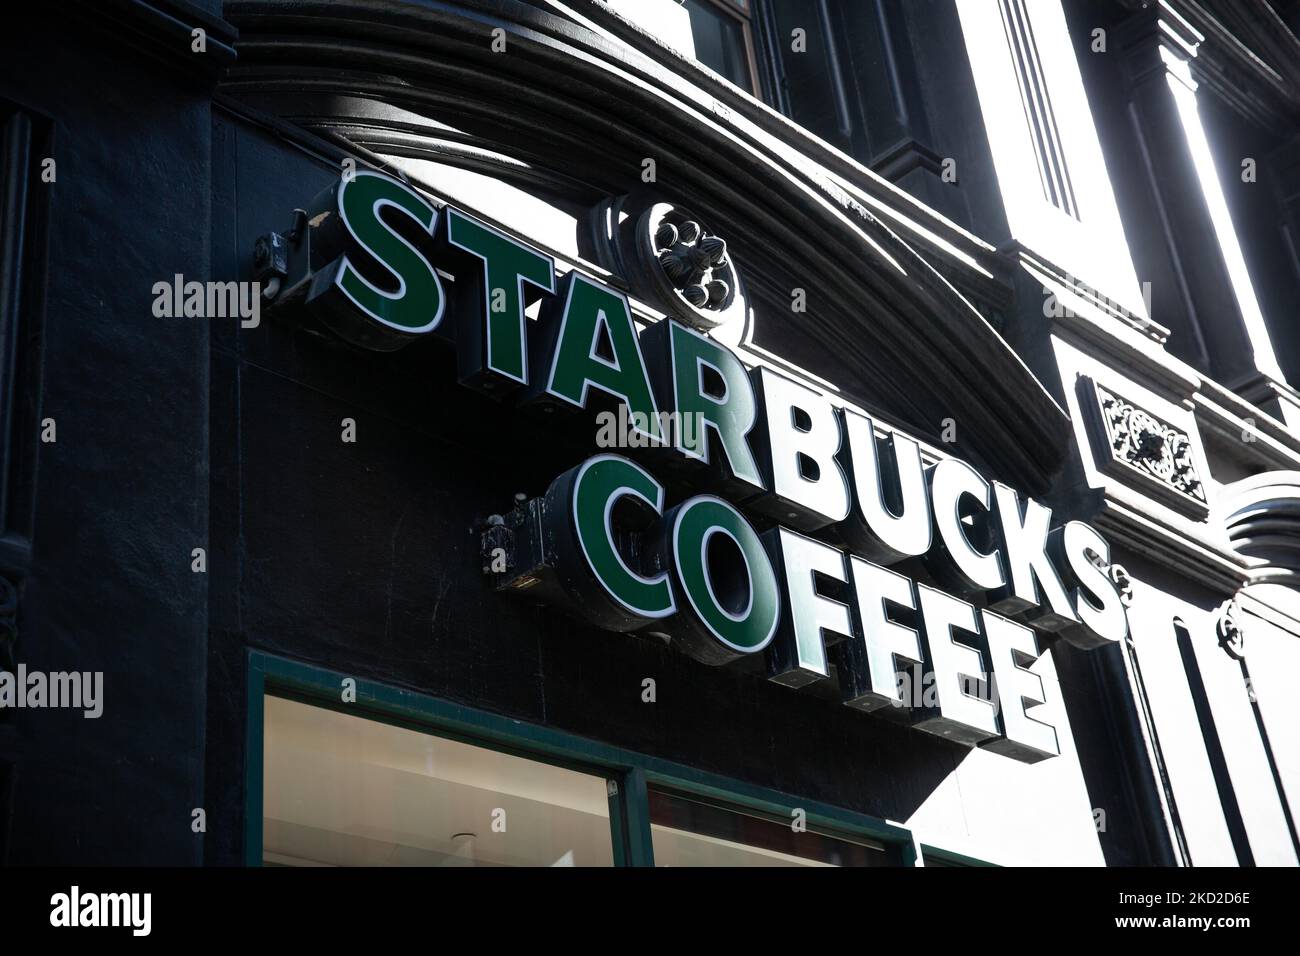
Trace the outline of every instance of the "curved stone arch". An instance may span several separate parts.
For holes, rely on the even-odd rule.
[[[585,187],[612,195],[639,184],[641,158],[655,156],[663,195],[697,210],[734,242],[751,290],[759,291],[758,344],[766,324],[778,322],[782,338],[802,337],[830,369],[852,368],[858,381],[828,374],[848,398],[885,408],[894,422],[924,437],[937,436],[946,418],[958,421],[956,451],[1030,492],[1044,491],[1063,460],[1069,429],[1065,413],[974,305],[918,251],[843,189],[823,167],[693,84],[632,49],[608,40],[586,26],[523,3],[472,1],[452,6],[367,0],[231,0],[225,13],[240,28],[239,61],[222,90],[296,122],[367,147],[438,153],[443,161],[495,169],[502,175],[571,196]],[[777,290],[792,283],[816,291],[805,314],[781,313]],[[396,105],[431,119],[425,128],[374,110],[342,110],[339,104],[359,101]],[[491,30],[504,29],[508,53],[491,53]],[[432,119],[463,124],[450,133]],[[801,361],[820,376],[821,366]]]
[[[1268,471],[1242,479],[1224,487],[1219,493],[1229,538],[1235,550],[1251,560],[1251,583],[1283,584],[1300,590],[1300,471]]]

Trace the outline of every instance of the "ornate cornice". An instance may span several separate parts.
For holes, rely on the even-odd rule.
[[[1288,429],[1283,423],[1230,389],[1213,380],[1202,377],[1192,398],[1199,427],[1203,435],[1213,434],[1252,470],[1289,471],[1300,469],[1300,435]]]
[[[965,294],[1001,309],[1010,303],[1011,287],[991,245],[959,226],[894,184],[891,177],[916,166],[940,173],[942,159],[915,141],[903,140],[877,158],[870,170],[785,116],[722,79],[693,59],[686,57],[624,17],[603,0],[574,0],[566,5],[577,12],[583,23],[616,39],[708,92],[715,99],[720,113],[741,122],[753,123],[798,155],[816,164],[813,176],[826,179],[823,186],[830,193],[842,192],[844,204],[858,203],[902,230],[910,244],[941,254],[946,276]]]
[[[1166,351],[1163,345],[1169,334],[1169,329],[1145,317],[1134,313],[1017,241],[1004,245],[1006,258],[1017,265],[1039,286],[1044,297],[1044,315],[1053,319],[1053,330],[1126,376],[1145,383],[1176,402],[1184,402],[1195,392],[1199,379],[1195,370]]]
[[[1170,0],[1206,37],[1196,65],[1198,76],[1246,115],[1267,125],[1286,115],[1293,123],[1300,115],[1300,41],[1266,0]]]
[[[639,182],[644,157],[657,160],[659,200],[693,209],[742,262],[750,296],[764,289],[765,306],[755,309],[762,347],[764,322],[777,343],[799,338],[801,355],[823,357],[830,372],[810,364],[809,371],[834,381],[848,400],[884,403],[900,426],[936,440],[945,418],[958,420],[958,452],[1031,492],[1043,491],[1063,462],[1068,429],[1065,414],[1018,356],[933,263],[960,269],[983,268],[951,226],[859,166],[849,184],[842,157],[771,111],[720,82],[670,68],[617,39],[536,6],[509,0],[467,0],[454,6],[365,0],[230,0],[224,10],[241,31],[239,62],[221,88],[232,96],[323,134],[381,152],[393,137],[437,162],[458,162],[452,143],[481,168],[496,153],[495,174],[534,186],[548,175],[572,197],[585,189],[586,201],[626,193]],[[919,238],[933,226],[954,251],[940,254]],[[807,314],[790,314],[792,288],[808,291]],[[503,30],[507,53],[492,53],[492,30]]]
[[[1205,85],[1246,117],[1264,126],[1295,122],[1300,115],[1300,41],[1266,0],[1121,0],[1136,12],[1126,28],[1134,37],[1149,36],[1157,38],[1171,58],[1188,63],[1186,78]]]
[[[1091,521],[1115,547],[1121,547],[1157,565],[1178,568],[1181,575],[1218,594],[1232,595],[1251,580],[1245,559],[1229,547],[1225,538],[1221,546],[1209,526],[1193,524],[1185,518],[1181,523],[1169,520],[1151,507],[1150,497],[1121,489],[1107,489],[1104,506]]]

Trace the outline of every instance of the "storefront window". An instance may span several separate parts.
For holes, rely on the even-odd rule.
[[[614,858],[605,778],[268,695],[265,699],[263,861],[266,865],[467,866],[611,866]]]
[[[893,863],[883,846],[865,841],[849,841],[797,825],[800,821],[792,814],[790,823],[660,790],[650,789],[649,798],[653,852],[657,866],[889,866]]]

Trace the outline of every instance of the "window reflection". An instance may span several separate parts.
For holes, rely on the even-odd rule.
[[[748,38],[744,21],[723,9],[722,4],[713,0],[685,0],[684,6],[689,16],[696,59],[744,90],[752,91],[754,87],[750,66]],[[728,7],[740,10],[739,5],[728,3]]]
[[[795,830],[791,823],[781,822],[661,790],[650,789],[649,799],[654,858],[656,866],[888,866],[893,864],[883,846],[866,842],[853,842],[810,830]]]
[[[600,777],[276,697],[265,697],[263,860],[266,865],[319,866],[612,866],[613,859],[606,781]]]

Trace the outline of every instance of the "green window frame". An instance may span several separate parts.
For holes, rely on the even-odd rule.
[[[927,844],[920,844],[921,859],[924,865],[933,865],[954,868],[998,868],[998,864],[993,863],[962,854],[940,849]]]
[[[809,829],[849,839],[867,839],[883,845],[897,866],[916,866],[918,848],[909,829],[836,806],[813,801],[586,738],[375,681],[257,651],[248,652],[248,690],[245,755],[246,807],[243,859],[248,866],[262,865],[264,698],[267,694],[603,777],[608,783],[613,858],[616,866],[654,866],[648,788],[660,787],[732,807],[788,819],[793,808],[804,809]],[[356,703],[342,703],[340,693],[344,678],[356,680]]]

